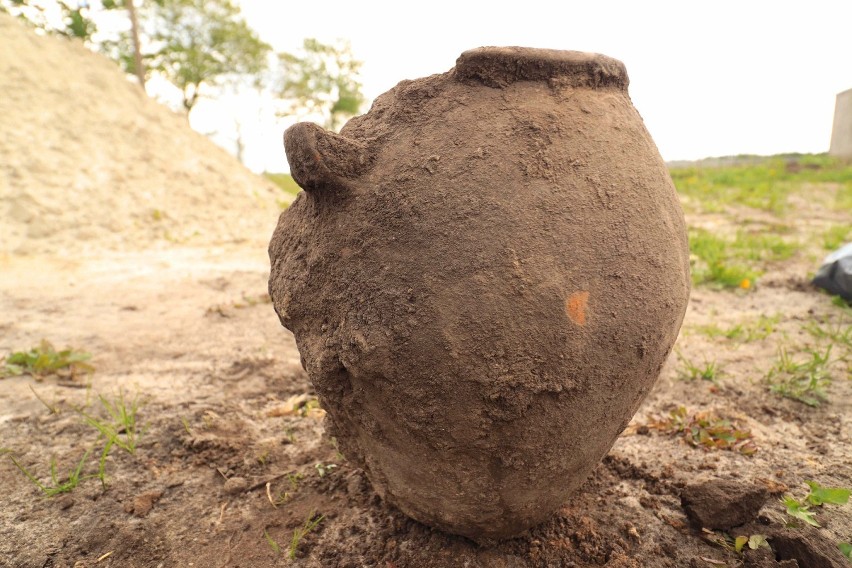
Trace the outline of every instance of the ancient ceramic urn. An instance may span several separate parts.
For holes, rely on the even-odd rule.
[[[281,216],[270,245],[270,293],[282,324],[294,333],[303,363],[328,414],[327,426],[346,458],[364,470],[380,496],[421,522],[478,540],[511,537],[542,521],[562,505],[608,451],[657,378],[682,323],[689,290],[687,241],[682,213],[666,167],[627,94],[628,79],[622,62],[598,54],[518,48],[482,48],[464,52],[450,72],[400,84],[377,99],[367,114],[350,120],[338,136],[309,123],[296,124],[285,132],[285,148],[294,179],[305,190]]]

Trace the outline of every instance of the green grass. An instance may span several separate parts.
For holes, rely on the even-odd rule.
[[[699,209],[706,212],[721,212],[733,204],[771,212],[780,215],[790,211],[789,197],[791,193],[799,191],[807,184],[828,183],[839,184],[834,206],[838,210],[852,209],[852,165],[824,154],[776,156],[756,160],[752,163],[744,165],[713,167],[704,166],[684,168],[674,168],[669,171],[680,194],[699,204]]]
[[[85,423],[99,432],[104,442],[98,463],[98,472],[91,477],[99,479],[103,487],[106,488],[106,461],[113,447],[118,447],[131,455],[135,454],[140,433],[137,423],[137,415],[140,403],[137,397],[130,401],[125,399],[123,392],[120,392],[118,396],[111,400],[101,394],[97,396],[107,415],[107,419],[102,419],[91,414],[78,410]]]
[[[827,388],[831,383],[831,375],[829,369],[832,363],[831,358],[832,345],[829,345],[824,352],[814,349],[807,350],[810,358],[803,361],[797,361],[789,354],[785,348],[780,348],[776,362],[765,377],[771,391],[781,396],[801,402],[809,406],[815,407],[828,400]]]
[[[841,316],[836,323],[832,323],[826,320],[819,322],[813,321],[804,325],[803,329],[817,339],[821,340],[825,340],[831,343],[840,345],[849,351],[852,351],[852,320],[846,318]]]
[[[97,472],[89,475],[81,475],[93,448],[87,450],[78,464],[67,476],[59,477],[55,457],[50,462],[50,484],[42,483],[39,478],[20,463],[10,450],[0,447],[0,455],[7,453],[14,464],[22,473],[48,497],[72,491],[82,480],[92,478],[101,480],[102,487],[106,488],[106,461],[112,448],[118,447],[134,455],[136,451],[140,432],[137,420],[137,416],[140,405],[138,398],[128,400],[121,391],[118,396],[111,399],[101,395],[97,395],[106,416],[102,418],[85,412],[81,409],[75,409],[82,417],[85,423],[99,432],[104,445],[100,452]],[[58,406],[49,404],[32,389],[33,393],[48,409],[53,414],[60,414]]]
[[[51,458],[49,467],[50,471],[50,484],[43,484],[37,477],[21,464],[14,456],[10,455],[10,458],[16,467],[37,487],[43,492],[46,497],[53,497],[60,494],[69,492],[76,488],[85,477],[82,472],[91,450],[87,450],[74,469],[73,469],[65,476],[60,478],[57,469],[57,463],[55,458]]]
[[[717,383],[720,370],[716,362],[704,360],[700,365],[694,363],[678,351],[676,356],[681,360],[681,365],[678,369],[678,377],[683,380],[691,381],[696,380],[703,380]]]
[[[315,529],[324,518],[322,515],[315,518],[317,512],[312,512],[301,527],[297,527],[294,531],[288,551],[288,558],[293,561],[296,557],[296,553],[300,542],[302,538]]]
[[[107,419],[101,419],[85,412],[79,411],[85,422],[97,430],[107,442],[106,454],[114,444],[132,455],[135,453],[140,432],[137,423],[137,415],[140,403],[137,396],[129,401],[125,399],[124,393],[120,391],[119,396],[111,400],[102,395],[98,395],[99,400],[107,415]]]
[[[751,288],[762,273],[762,269],[765,263],[790,259],[799,248],[798,244],[774,234],[757,234],[741,230],[732,238],[720,237],[705,229],[694,228],[689,230],[689,241],[690,251],[693,257],[692,275],[695,285],[704,284],[719,288]]]
[[[264,536],[268,545],[275,554],[280,554],[281,550],[279,544],[268,534],[268,530],[264,529]]]
[[[839,224],[837,225],[832,225],[825,230],[822,234],[822,246],[828,251],[832,251],[837,249],[844,244],[852,241],[852,224]]]
[[[27,351],[13,352],[0,361],[0,378],[27,374],[38,380],[54,375],[72,379],[82,374],[89,374],[94,372],[94,367],[86,362],[91,358],[91,354],[67,348],[58,352],[48,340],[42,340],[38,346],[32,348]]]
[[[740,323],[728,328],[723,328],[714,324],[704,326],[700,326],[696,329],[711,338],[724,337],[733,341],[746,343],[765,339],[774,332],[778,323],[780,322],[781,316],[777,315],[771,317],[760,315],[756,320]]]
[[[282,173],[273,173],[265,172],[263,175],[279,187],[286,195],[286,199],[279,200],[279,205],[284,209],[301,190],[290,174]]]

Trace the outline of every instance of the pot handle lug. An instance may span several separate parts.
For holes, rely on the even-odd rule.
[[[345,188],[348,180],[352,180],[363,174],[369,167],[372,161],[366,145],[357,140],[327,131],[313,123],[301,122],[288,128],[284,134],[285,151],[291,170],[291,174],[298,185],[309,193],[331,189]]]

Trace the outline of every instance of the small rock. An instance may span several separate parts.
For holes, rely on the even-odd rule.
[[[745,482],[726,480],[714,480],[707,482],[689,485],[682,490],[681,503],[691,520],[702,527],[712,529],[727,530],[747,523],[755,519],[760,509],[769,497],[769,492],[766,487]]]
[[[130,513],[138,517],[145,517],[152,509],[154,504],[163,496],[163,490],[155,490],[140,494],[133,498],[132,502],[125,503],[124,508],[125,512]]]
[[[248,489],[249,485],[247,479],[240,477],[232,477],[224,482],[223,488],[224,492],[231,495],[235,495],[243,493]]]
[[[630,558],[623,553],[617,552],[613,552],[610,556],[604,568],[642,568],[641,564],[635,560]]]
[[[61,510],[66,510],[74,505],[75,501],[70,495],[65,495],[59,499],[57,504]]]

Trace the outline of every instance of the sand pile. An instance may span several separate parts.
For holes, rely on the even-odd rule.
[[[147,97],[137,85],[127,80],[114,63],[76,42],[54,37],[41,37],[8,15],[0,14],[0,220],[0,253],[80,253],[102,249],[137,250],[175,243],[206,244],[245,241],[268,242],[279,210],[276,200],[284,197],[272,184],[248,171],[238,161],[203,136],[191,130],[186,119]]]

